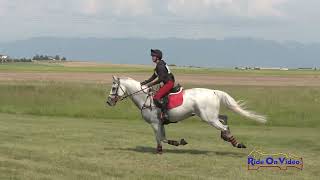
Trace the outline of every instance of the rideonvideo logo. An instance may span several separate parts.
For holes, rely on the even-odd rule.
[[[264,152],[260,150],[253,150],[248,156],[247,167],[248,165],[248,170],[258,170],[261,168],[268,168],[272,167],[274,168],[278,168],[281,170],[286,170],[289,168],[295,168],[301,170],[303,169],[303,158],[292,154],[281,153],[269,154]]]

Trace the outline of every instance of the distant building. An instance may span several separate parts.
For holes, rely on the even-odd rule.
[[[259,69],[264,70],[281,70],[285,71],[290,70],[288,68],[274,67],[262,67]]]
[[[288,70],[288,68],[272,67],[262,67],[259,69],[264,70]]]
[[[10,56],[5,55],[1,55],[0,53],[0,57],[1,63],[7,62],[7,61],[9,57]]]
[[[0,59],[7,59],[9,57],[5,55],[0,55]]]
[[[250,67],[237,67],[234,69],[243,70],[281,70],[286,71],[290,69],[287,68],[273,67],[252,67],[254,68]]]
[[[50,56],[49,55],[48,59],[53,61],[57,61],[56,60],[54,57]]]

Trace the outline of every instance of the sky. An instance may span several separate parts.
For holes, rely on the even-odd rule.
[[[320,0],[50,0],[0,0],[0,20],[1,24],[0,33],[0,42],[19,40],[35,37],[77,37],[85,38],[89,37],[106,38],[126,38],[130,37],[139,38],[166,38],[171,37],[192,39],[207,38],[223,39],[233,37],[258,38],[281,41],[316,42],[320,42],[320,25],[319,21],[320,17]]]

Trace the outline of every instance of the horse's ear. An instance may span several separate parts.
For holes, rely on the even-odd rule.
[[[119,79],[117,77],[113,75],[112,77],[114,81],[117,81]]]

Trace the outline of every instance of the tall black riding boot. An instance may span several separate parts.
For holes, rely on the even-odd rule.
[[[160,120],[161,120],[163,124],[168,124],[170,123],[168,119],[166,104],[162,103],[158,100],[154,99],[154,102],[157,107],[160,108],[161,112],[160,113]]]
[[[170,124],[170,121],[168,116],[168,112],[166,107],[163,107],[162,112],[162,117],[164,124]],[[165,104],[164,106],[166,106]]]

